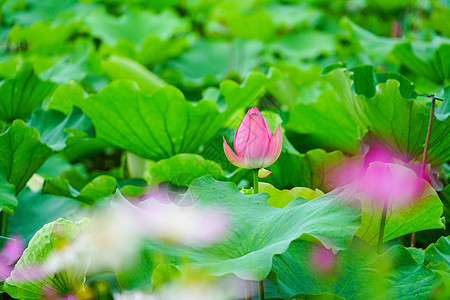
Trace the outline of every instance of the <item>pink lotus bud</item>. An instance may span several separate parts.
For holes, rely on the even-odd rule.
[[[401,26],[399,22],[398,21],[394,21],[392,25],[391,32],[391,36],[395,38],[399,38],[403,35],[403,31]]]
[[[280,126],[277,127],[273,135],[272,134],[266,122],[257,108],[253,106],[247,113],[243,120],[240,124],[236,132],[234,142],[234,149],[236,153],[234,153],[225,140],[223,145],[225,154],[229,161],[234,165],[238,167],[250,169],[256,169],[268,167],[277,160],[281,152],[282,146],[282,136]]]

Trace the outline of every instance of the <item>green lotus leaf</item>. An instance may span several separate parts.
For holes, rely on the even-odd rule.
[[[194,105],[185,99],[183,94],[176,87],[169,86],[158,89],[150,96],[144,95],[132,81],[116,81],[110,84],[97,94],[91,95],[84,101],[80,103],[83,111],[92,121],[95,127],[97,137],[145,158],[156,160],[170,157],[179,153],[188,153],[196,151],[202,144],[214,136],[218,130],[222,128],[235,111],[252,103],[262,93],[265,84],[279,78],[277,71],[267,77],[260,73],[252,73],[242,87],[232,81],[224,81],[221,85],[221,90],[227,106],[223,112],[219,112],[217,105],[211,100],[202,100]]]
[[[42,191],[34,192],[25,187],[17,197],[19,202],[15,211],[14,217],[9,218],[8,232],[15,233],[22,237],[25,241],[29,241],[33,237],[36,232],[46,224],[59,218],[76,219],[81,215],[80,202],[69,198],[47,194],[42,194]]]
[[[73,34],[74,35],[79,28],[76,23],[62,24],[55,25],[48,22],[44,22],[40,21],[31,25],[31,26],[24,27],[17,25],[12,28],[8,35],[8,39],[12,45],[18,46],[26,44],[28,53],[34,53],[42,55],[54,55],[63,54],[72,51],[76,48],[76,44],[67,42]]]
[[[113,194],[116,187],[116,181],[114,177],[106,175],[102,175],[96,177],[88,183],[79,191],[72,187],[67,179],[63,177],[57,177],[49,180],[44,183],[43,189],[42,193],[46,194],[50,194],[62,196],[75,199],[82,202],[92,205],[98,200],[103,199]]]
[[[329,151],[334,150],[340,150],[347,153],[356,154],[360,153],[360,144],[358,131],[356,125],[343,105],[341,101],[337,100],[333,92],[329,90],[319,95],[316,101],[311,103],[299,103],[292,107],[289,112],[289,121],[285,130],[291,130],[300,135],[299,139],[305,144],[312,145],[312,147],[321,148]]]
[[[68,116],[67,116],[60,112],[55,110],[35,110],[31,116],[28,126],[36,128],[39,132],[41,141],[46,144],[55,151],[62,151],[66,146],[66,142],[69,137],[78,134],[73,131],[85,132],[93,135],[93,127],[91,122],[88,117],[83,114],[80,109],[74,108],[73,112]]]
[[[201,156],[194,154],[178,154],[170,158],[161,160],[151,165],[149,170],[152,180],[156,180],[156,182],[163,182],[168,181],[178,186],[189,186],[194,179],[206,175],[210,175],[219,180],[225,178],[222,168],[216,163],[212,161],[206,160]]]
[[[427,266],[432,265],[437,265],[442,263],[445,264],[446,270],[448,272],[450,272],[450,236],[445,237],[443,236],[438,239],[437,242],[428,246],[425,250],[425,254],[423,264]]]
[[[268,168],[273,173],[263,180],[280,189],[299,187],[307,187],[313,189],[319,189],[325,192],[331,191],[333,187],[329,177],[330,171],[335,166],[342,162],[346,159],[343,153],[339,151],[327,152],[322,149],[313,149],[303,154],[291,149],[283,149],[281,154],[277,161]]]
[[[334,52],[336,46],[331,34],[315,30],[306,30],[283,36],[279,41],[275,42],[270,45],[270,51],[277,53],[286,61],[296,61],[304,59],[312,59],[317,57],[322,54],[329,54]],[[299,47],[300,43],[303,47]]]
[[[16,197],[15,189],[14,185],[8,182],[5,170],[2,169],[4,168],[0,168],[0,210],[5,212],[9,214],[10,215],[14,215],[15,210],[18,204],[18,201]]]
[[[116,55],[111,55],[110,57],[102,62],[102,68],[105,73],[106,77],[112,80],[127,79],[135,81],[138,85],[141,90],[147,94],[151,94],[159,88],[166,86],[167,84],[157,76],[149,70],[134,60]]]
[[[5,81],[0,87],[0,120],[9,121],[16,119],[25,119],[33,110],[37,106],[47,97],[51,95],[57,85],[53,82],[40,80],[35,74],[31,65],[32,64],[25,64],[15,77]]]
[[[258,191],[260,192],[268,193],[270,196],[268,203],[273,207],[282,208],[287,205],[297,197],[300,197],[307,200],[312,200],[323,195],[324,193],[318,189],[314,190],[308,188],[302,187],[296,187],[292,189],[288,190],[279,190],[270,184],[269,183],[259,182],[258,188],[259,187]]]
[[[348,246],[359,224],[359,212],[353,207],[345,204],[345,196],[337,191],[322,196],[310,201],[299,198],[294,199],[291,203],[282,209],[272,207],[267,203],[268,195],[263,193],[256,195],[247,196],[240,192],[233,183],[228,183],[216,181],[210,176],[205,176],[193,181],[186,193],[176,200],[182,203],[194,203],[194,207],[218,209],[227,215],[229,221],[228,228],[229,232],[218,241],[201,247],[191,246],[175,246],[167,245],[162,242],[148,243],[149,247],[173,257],[188,258],[195,267],[203,268],[212,275],[217,276],[232,273],[245,280],[263,280],[271,271],[273,255],[286,251],[292,241],[299,238],[303,240],[317,241],[336,250],[343,249]]]
[[[46,225],[36,233],[29,243],[27,248],[17,263],[11,275],[5,282],[3,286],[3,290],[16,299],[31,300],[40,299],[43,295],[44,289],[49,288],[54,289],[58,295],[62,296],[80,289],[85,280],[86,266],[79,266],[81,270],[62,270],[55,274],[51,274],[46,278],[34,281],[13,280],[15,273],[21,272],[20,269],[25,269],[28,267],[35,267],[46,260],[49,254],[56,249],[60,249],[65,244],[75,238],[79,232],[79,226],[70,221],[61,218]]]
[[[76,82],[72,80],[64,84],[59,86],[54,92],[50,100],[47,108],[60,111],[68,117],[72,112],[74,104],[80,103],[84,97],[84,89]]]
[[[450,79],[450,39],[436,37],[430,42],[424,42],[420,41],[414,42],[408,42],[400,43],[393,48],[392,54],[411,72],[417,76],[424,77],[438,84],[444,83]]]
[[[38,129],[27,127],[22,120],[15,120],[9,128],[0,135],[0,167],[5,169],[8,181],[15,186],[16,196],[24,188],[27,182],[36,171],[40,168],[53,152],[48,146],[40,141]]]
[[[188,22],[180,18],[174,13],[168,10],[158,14],[147,11],[128,11],[119,17],[111,16],[104,10],[97,10],[88,14],[84,21],[90,28],[92,35],[101,39],[103,43],[114,46],[122,37],[138,45],[142,45],[145,38],[151,35],[155,35],[164,40],[181,33],[189,31]]]
[[[49,21],[55,19],[60,13],[70,11],[76,9],[79,4],[78,0],[51,0],[43,2],[39,0],[27,0],[26,6],[21,9],[18,9],[16,1],[7,1],[11,3],[5,3],[2,8],[6,18],[8,22],[12,22],[23,25],[30,25],[36,22],[41,21]]]
[[[175,72],[180,73],[182,84],[189,86],[200,86],[217,82],[225,79],[229,74],[236,73],[245,78],[249,72],[257,67],[259,63],[260,55],[264,47],[262,41],[252,40],[249,41],[238,39],[232,42],[220,42],[203,39],[193,44],[191,48],[177,58],[168,62],[168,66],[175,70]],[[199,64],[199,61],[208,61],[208,64]]]
[[[316,265],[321,264],[319,251],[322,251],[317,245],[307,241],[296,240],[292,243],[287,251],[274,257],[273,264],[274,279],[282,296],[286,299],[310,299],[302,296],[307,295],[315,295],[320,299],[335,299],[331,296],[327,298],[319,298],[324,292],[345,299],[408,299],[416,297],[428,298],[442,281],[439,275],[419,264],[412,257],[408,250],[399,245],[394,246],[388,250],[381,256],[377,256],[373,248],[369,248],[359,241],[355,240],[350,248],[340,252],[331,259],[334,263],[330,264],[329,273],[325,273]]]
[[[352,69],[353,75],[352,81],[350,74],[343,69],[335,69],[327,74],[327,79],[333,86],[339,98],[343,103],[352,118],[363,132],[368,130],[388,147],[394,150],[400,155],[409,159],[421,160],[427,131],[430,109],[411,99],[405,98],[407,88],[401,87],[406,84],[404,80],[399,81],[387,78],[386,83],[380,83],[367,79],[367,68],[362,67]],[[447,134],[450,127],[450,118],[442,121],[434,118],[428,151],[427,162],[433,165],[440,165],[450,159],[450,147],[446,147],[450,142],[450,135]],[[376,94],[371,98],[366,98],[364,94],[369,95],[369,90],[376,88]],[[354,94],[359,92],[363,94]]]

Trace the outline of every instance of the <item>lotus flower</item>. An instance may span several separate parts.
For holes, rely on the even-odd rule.
[[[282,136],[280,126],[277,127],[273,135],[263,117],[257,108],[254,107],[249,110],[237,129],[234,140],[234,148],[235,152],[231,149],[224,138],[224,144],[223,144],[225,155],[232,164],[238,167],[250,169],[258,169],[267,167],[274,163],[278,158],[281,152],[282,146]]]

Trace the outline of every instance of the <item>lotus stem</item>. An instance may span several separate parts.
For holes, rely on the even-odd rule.
[[[2,222],[2,228],[1,232],[2,236],[7,237],[8,229],[8,225],[9,217],[8,213],[4,212],[3,211]]]
[[[260,281],[258,281],[258,286],[259,300],[264,300],[264,284],[262,280]]]
[[[259,177],[258,176],[259,169],[253,169],[253,184],[254,194],[257,194],[258,192]],[[264,285],[262,280],[260,281],[258,281],[258,290],[259,298],[260,300],[264,300]]]
[[[425,142],[424,149],[421,166],[420,177],[424,179],[426,166],[427,158],[427,153],[429,146],[430,138],[431,134],[434,115],[435,105],[436,99],[434,96],[430,98],[433,100],[431,102],[429,120],[426,138]],[[411,247],[415,247],[416,237],[416,232],[411,233]]]
[[[259,169],[253,169],[253,184],[254,194],[257,194],[258,192],[259,177],[258,176]]]
[[[382,253],[383,247],[384,231],[386,222],[386,218],[388,205],[388,201],[385,200],[383,204],[383,208],[381,220],[379,233],[378,238],[378,246],[377,253],[380,254]]]

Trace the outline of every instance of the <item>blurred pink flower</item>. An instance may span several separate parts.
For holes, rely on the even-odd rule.
[[[344,163],[327,170],[331,189],[342,187],[360,180],[365,176],[370,165],[375,162],[388,163],[405,167],[412,171],[419,177],[427,181],[437,190],[439,190],[439,183],[437,179],[433,177],[430,165],[426,166],[424,174],[421,174],[421,163],[416,161],[410,162],[406,157],[401,157],[377,143],[372,143],[367,151],[360,156],[347,159]]]
[[[336,268],[336,257],[331,250],[324,247],[320,245],[317,245],[312,248],[310,255],[310,264],[313,271],[319,275],[323,276],[327,276],[331,275],[335,272]]]
[[[277,127],[273,135],[272,134],[265,120],[257,108],[253,106],[247,113],[237,129],[234,140],[234,148],[235,152],[230,148],[225,139],[223,144],[225,155],[232,164],[238,167],[250,169],[256,169],[268,167],[277,160],[281,152],[282,146],[282,136],[280,126]]]
[[[381,207],[385,201],[397,206],[407,205],[416,199],[421,193],[425,191],[428,185],[426,181],[419,177],[415,172],[408,168],[397,164],[380,162],[374,162],[369,165],[363,178],[360,179],[358,183],[358,197],[362,200],[380,204]]]
[[[0,256],[0,281],[3,281],[10,276],[11,273],[14,268],[14,266],[21,256],[25,248],[25,244],[22,238],[16,236],[8,240],[7,241],[1,251]]]

